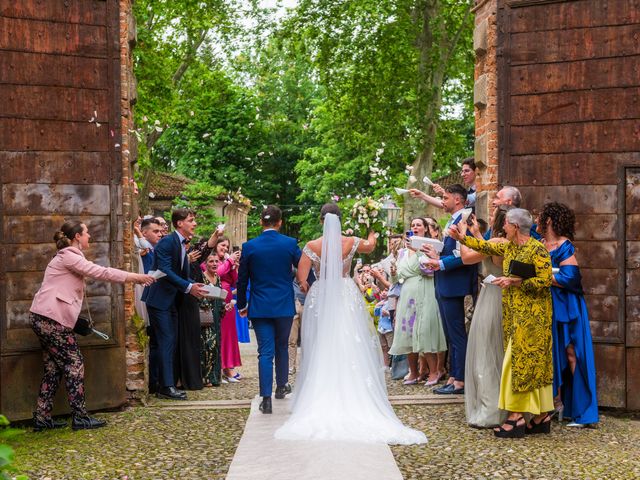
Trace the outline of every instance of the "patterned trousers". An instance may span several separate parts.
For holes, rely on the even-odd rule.
[[[30,318],[32,328],[38,337],[43,350],[44,375],[41,383],[35,415],[45,419],[50,418],[55,396],[63,374],[64,375],[69,404],[74,414],[82,416],[86,415],[84,383],[84,364],[82,355],[79,350],[75,335],[72,330],[49,318],[38,314],[31,313]]]

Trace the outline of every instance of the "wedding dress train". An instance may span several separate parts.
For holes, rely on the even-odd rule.
[[[339,217],[328,213],[325,218],[321,259],[306,246],[304,252],[311,259],[317,279],[306,297],[301,342],[301,363],[295,384],[291,417],[275,433],[276,439],[297,440],[322,440],[414,444],[427,442],[424,433],[404,426],[397,417],[387,398],[381,347],[360,291],[348,274],[352,259],[358,247],[359,239],[355,239],[354,245],[346,258],[342,259],[342,242]]]

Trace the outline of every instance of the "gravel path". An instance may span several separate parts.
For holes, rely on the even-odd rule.
[[[161,407],[177,405],[181,403],[151,399],[147,407],[136,407],[123,412],[97,414],[109,422],[109,427],[93,431],[73,432],[69,429],[38,433],[27,432],[12,443],[16,451],[16,466],[33,480],[89,479],[93,480],[220,479],[225,477],[243,431],[249,408],[218,409],[214,402],[220,400],[249,400],[257,394],[257,364],[254,344],[241,345],[244,381],[188,393],[191,401],[212,401],[180,411]],[[640,422],[631,417],[603,413],[598,429],[573,430],[554,421],[551,435],[528,437],[523,440],[496,440],[490,431],[469,428],[464,421],[464,405],[422,405],[396,405],[399,417],[407,424],[424,431],[430,440],[426,446],[392,447],[395,459],[405,479],[449,478],[456,479],[534,478],[539,479],[640,479]],[[408,386],[389,381],[389,395],[413,395],[422,397],[431,392],[422,385]]]

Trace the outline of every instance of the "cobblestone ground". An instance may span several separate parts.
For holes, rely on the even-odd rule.
[[[405,480],[413,480],[433,478],[462,479],[606,479],[624,480],[640,478],[640,421],[604,413],[597,429],[572,429],[564,423],[552,422],[552,434],[528,436],[523,439],[496,439],[490,430],[469,428],[464,421],[464,405],[414,405],[395,408],[399,416],[405,423],[426,432],[429,442],[426,446],[393,446],[392,451]]]
[[[14,442],[18,468],[34,480],[89,479],[93,480],[220,479],[225,477],[241,435],[249,412],[247,408],[216,410],[207,409],[171,410],[158,407],[180,404],[152,399],[147,407],[136,407],[124,412],[97,414],[110,422],[107,428],[93,431],[73,432],[68,428],[39,434],[27,432]],[[640,422],[632,418],[604,413],[596,430],[574,430],[554,421],[551,435],[528,437],[523,440],[495,440],[490,430],[471,429],[464,423],[464,406],[459,405],[412,405],[395,407],[399,417],[407,424],[424,431],[429,439],[428,445],[391,447],[404,479],[452,478],[459,479],[531,478],[536,479],[640,479]],[[190,400],[249,400],[257,394],[257,363],[254,345],[242,345],[244,381],[189,393]],[[388,381],[391,395],[423,395],[430,392],[423,385],[402,386],[400,382]]]
[[[116,479],[121,480],[224,479],[229,467],[249,413],[248,409],[171,411],[138,407],[125,412],[96,415],[109,421],[109,426],[98,430],[74,432],[69,428],[36,434],[29,432],[21,436],[14,444],[16,455],[16,466],[32,480],[69,480],[74,479],[101,480]]]

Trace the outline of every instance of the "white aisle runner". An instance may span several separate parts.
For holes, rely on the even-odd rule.
[[[274,433],[288,418],[290,407],[290,399],[279,400],[273,399],[273,414],[266,415],[259,411],[259,396],[252,401],[251,411],[238,447],[227,475],[227,480],[267,480],[271,479],[284,480],[358,479],[369,480],[403,480],[389,447],[384,444],[372,444],[322,441],[293,441],[275,440]]]

